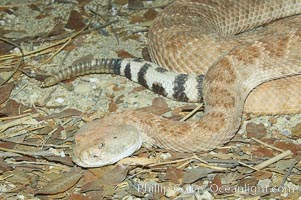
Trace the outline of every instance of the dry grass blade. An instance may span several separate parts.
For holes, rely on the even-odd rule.
[[[9,128],[19,125],[25,124],[27,123],[35,117],[37,117],[40,115],[37,113],[35,114],[30,114],[29,116],[25,116],[21,118],[15,120],[4,124],[2,125],[0,125],[0,133],[4,131]]]
[[[19,7],[28,6],[33,4],[37,4],[35,5],[40,4],[44,2],[41,0],[40,0],[38,1],[27,3],[14,4],[8,5],[0,5],[0,8],[12,8]]]
[[[28,51],[24,51],[22,55],[22,53],[9,54],[3,55],[0,56],[0,61],[2,61],[16,58],[17,57],[23,56],[26,57],[31,57],[45,54],[53,52],[53,48],[55,48],[60,45],[63,45],[63,47],[76,37],[81,33],[88,27],[86,26],[81,30],[68,37],[61,40],[48,46],[37,49],[36,50],[27,52]],[[59,51],[55,51],[54,55],[55,55],[60,51],[63,49],[60,46]],[[53,57],[52,55],[51,57]]]

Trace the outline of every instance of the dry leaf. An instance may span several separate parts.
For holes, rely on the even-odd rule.
[[[221,177],[219,175],[215,175],[213,179],[209,185],[209,189],[210,188],[213,186],[217,188],[221,188],[223,184],[222,183]]]
[[[184,173],[183,180],[184,183],[192,183],[196,181],[201,178],[207,177],[208,175],[209,174],[215,171],[215,170],[207,168],[197,167],[199,168],[195,168],[189,169]]]
[[[295,138],[300,138],[301,136],[301,123],[299,123],[294,127],[293,127],[291,131],[292,133],[292,137]]]
[[[89,54],[86,55],[81,57],[72,62],[72,65],[75,65],[86,62],[93,59],[94,58],[93,55]]]
[[[114,0],[114,2],[115,4],[124,5],[128,3],[128,0]]]
[[[143,16],[146,22],[147,21],[151,21],[155,19],[158,14],[158,12],[157,11],[153,9],[150,9],[146,11],[143,15]]]
[[[129,169],[129,167],[125,165],[116,165],[116,167],[111,170],[107,171],[99,180],[101,182],[106,185],[111,184],[111,185],[120,183],[121,182],[125,179]]]
[[[259,139],[264,137],[265,135],[266,137],[267,130],[266,128],[262,123],[258,124],[253,123],[249,123],[246,125],[246,129],[247,135],[249,138],[254,137]]]
[[[119,163],[116,167],[111,170],[106,171],[101,178],[95,181],[90,182],[82,186],[81,191],[81,192],[94,191],[102,191],[104,190],[103,186],[112,185],[114,185],[120,183],[125,179],[127,174],[129,170],[128,166],[124,165],[119,165]]]
[[[69,29],[72,29],[78,31],[82,29],[86,26],[83,22],[84,21],[82,16],[78,11],[74,10],[72,10],[69,17],[68,21],[65,27]]]
[[[58,113],[56,113],[46,116],[46,119],[50,119],[54,118],[58,119],[59,118],[63,118],[73,116],[79,116],[83,113],[81,111],[74,109],[68,109],[64,110]]]
[[[252,151],[253,156],[264,157],[273,157],[274,155],[274,151],[271,149],[264,147],[259,146],[259,147]]]
[[[144,18],[141,16],[133,15],[135,16],[131,16],[130,23],[134,24],[135,23],[140,23],[144,22]]]
[[[83,174],[83,176],[81,180],[82,185],[86,184],[90,182],[98,180],[98,178],[94,173],[89,170],[85,170]]]
[[[15,85],[13,84],[15,83],[10,82],[12,83],[8,83],[4,85],[0,88],[0,104],[1,104],[9,98],[11,92]]]
[[[77,0],[78,6],[83,9],[83,7],[92,1],[93,0]]]
[[[144,166],[156,163],[158,163],[158,159],[152,158],[154,159],[143,157],[127,157],[129,158],[125,158],[119,161],[118,164],[130,165],[137,166]]]
[[[68,196],[67,200],[90,200],[88,197],[81,194],[72,194]]]
[[[256,177],[247,177],[243,179],[242,179],[238,182],[238,186],[242,186],[242,187],[246,185],[249,186],[256,186],[258,182],[259,181],[254,178]]]
[[[79,168],[75,168],[73,169],[67,173],[64,174],[60,177],[56,179],[52,180],[42,188],[35,193],[37,194],[44,194],[49,195],[61,193],[66,191],[75,185],[79,180],[82,176],[81,170]]]
[[[267,171],[255,171],[253,175],[256,180],[260,180],[267,179],[272,177],[272,173]]]
[[[4,177],[9,177],[6,180],[11,182],[15,184],[19,184],[26,185],[30,183],[30,180],[28,176],[24,171],[16,169],[16,170],[10,172],[10,171],[5,172],[1,175]]]
[[[281,160],[276,163],[276,168],[282,171],[286,171],[288,169],[294,164],[296,164],[296,160],[294,159],[290,159],[288,160]]]
[[[223,176],[223,184],[232,184],[236,181],[241,177],[241,174],[236,172],[230,172],[226,174]]]
[[[298,155],[298,151],[299,153],[301,150],[301,145],[296,144],[289,142],[275,141],[275,142],[274,146],[281,149],[285,150],[289,150],[293,152],[293,153]]]
[[[0,158],[0,170],[1,172],[5,172],[8,171],[13,170],[13,167],[8,164],[8,163],[4,161],[4,158]]]
[[[166,178],[170,180],[172,183],[176,184],[180,184],[182,181],[183,175],[183,171],[180,169],[175,168],[177,167],[169,167],[166,171]]]
[[[140,9],[144,7],[144,6],[141,0],[128,0],[128,8],[131,9]]]
[[[137,86],[139,87],[135,87],[131,92],[130,90],[129,94],[138,92],[146,90],[146,88],[142,86]]]
[[[118,109],[118,105],[116,103],[112,102],[110,102],[109,105],[109,112],[116,112]]]
[[[66,31],[64,28],[64,24],[60,22],[58,22],[58,24],[57,22],[51,31],[49,31],[48,35],[49,37],[54,36],[55,36],[65,33]]]
[[[135,58],[135,56],[131,54],[126,51],[122,50],[120,50],[116,52],[119,58]]]
[[[9,99],[5,105],[6,106],[0,109],[0,113],[6,114],[8,116],[14,116],[24,114],[23,112],[26,110],[28,112],[30,112],[30,109],[33,110],[29,107],[25,106],[22,104],[12,99]],[[34,111],[31,112],[34,113]]]
[[[74,164],[71,158],[72,157],[68,157],[52,156],[45,156],[44,158],[49,161],[56,162],[54,163],[59,163],[69,166],[74,166]]]
[[[104,199],[103,191],[88,191],[90,192],[86,192],[86,196],[91,200],[100,200]],[[109,197],[108,199],[110,199]]]
[[[151,106],[143,107],[136,110],[138,110],[143,112],[147,112],[157,115],[161,115],[171,110],[170,109],[168,106],[168,105],[164,99],[160,97],[157,97],[153,99],[152,104]]]
[[[103,196],[113,196],[115,192],[115,189],[113,185],[104,185],[103,190]]]

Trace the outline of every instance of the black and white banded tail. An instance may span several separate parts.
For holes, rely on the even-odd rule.
[[[190,102],[202,102],[202,92],[204,75],[199,75],[181,74],[170,71],[155,64],[141,59],[95,59],[70,66],[63,70],[58,72],[45,80],[42,84],[43,87],[48,87],[54,85],[63,80],[82,75],[103,73],[106,74],[114,74],[127,77],[129,79],[140,84],[156,93],[177,101]]]

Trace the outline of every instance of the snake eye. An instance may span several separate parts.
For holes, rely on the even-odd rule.
[[[105,146],[104,143],[99,143],[98,146],[99,149],[103,148]]]

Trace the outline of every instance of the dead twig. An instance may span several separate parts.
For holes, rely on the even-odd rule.
[[[287,172],[283,178],[282,182],[280,186],[282,188],[283,188],[285,183],[287,180],[287,179],[290,175],[292,171],[292,170],[294,167],[297,163],[298,163],[295,159],[291,164]]]
[[[263,162],[262,163],[255,166],[254,167],[255,169],[260,170],[271,164],[276,162],[290,155],[292,155],[292,152],[289,150],[286,151],[270,159]]]
[[[188,114],[183,118],[179,121],[182,121],[180,122],[185,121],[192,116],[202,107],[203,107],[203,104],[201,104],[199,105]]]
[[[18,45],[4,38],[0,37],[0,41],[1,40],[12,45],[13,46],[19,49],[21,53],[20,57],[19,55],[20,58],[16,64],[16,65],[13,70],[11,74],[7,77],[6,78],[3,82],[0,83],[0,86],[4,85],[5,83],[9,81],[18,70],[23,62],[24,62],[24,53],[21,47]]]
[[[257,139],[253,137],[251,139],[261,144],[274,150],[276,150],[280,152],[284,152],[284,150],[278,148],[268,144]]]

